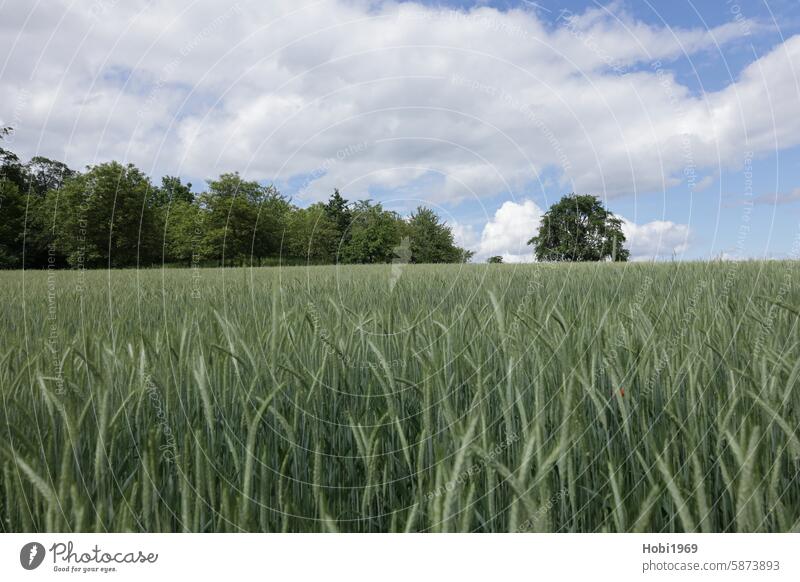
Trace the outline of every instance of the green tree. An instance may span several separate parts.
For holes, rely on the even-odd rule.
[[[399,245],[406,225],[397,213],[384,210],[381,204],[372,204],[368,201],[360,201],[353,207],[352,212],[353,219],[349,231],[349,236],[343,247],[341,255],[343,263],[386,263],[391,262],[395,255],[394,248]]]
[[[9,179],[0,176],[0,215],[2,219],[0,223],[0,268],[17,268],[21,267],[22,247],[22,242],[24,234],[25,203],[24,197],[16,183]]]
[[[431,209],[419,206],[409,219],[408,227],[411,243],[412,261],[416,263],[450,263],[467,262],[473,253],[455,245],[452,229],[437,216]]]
[[[162,184],[160,188],[154,189],[151,198],[151,204],[158,206],[163,207],[175,202],[181,201],[190,203],[194,202],[194,195],[191,190],[192,186],[191,182],[184,185],[179,177],[171,176],[167,175],[162,177]]]
[[[41,156],[34,156],[25,166],[29,192],[43,198],[50,190],[60,190],[66,181],[75,175],[75,171],[71,169],[64,163]]]
[[[26,185],[27,203],[25,243],[25,267],[42,268],[49,266],[62,267],[67,264],[65,255],[60,251],[55,243],[55,224],[57,219],[55,197],[48,203],[47,194],[52,191],[56,192],[61,190],[66,182],[78,174],[62,162],[37,155],[24,166]]]
[[[197,204],[184,200],[179,199],[170,204],[164,212],[165,227],[164,232],[164,261],[168,263],[178,263],[191,264],[195,261],[203,261],[209,259],[212,255],[206,230],[207,211],[202,208]]]
[[[305,209],[294,208],[288,216],[283,250],[285,255],[317,264],[333,263],[336,259],[335,250],[340,239],[338,225],[328,216],[325,203],[317,203]]]
[[[342,197],[338,189],[335,189],[325,206],[326,217],[336,226],[338,235],[330,251],[334,257],[337,257],[343,248],[346,247],[351,234],[350,230],[353,217],[353,212],[348,201]]]
[[[270,257],[277,257],[281,252],[282,247],[287,236],[288,221],[293,207],[290,201],[285,197],[272,185],[263,187],[261,197],[257,204],[258,214],[257,227],[261,234],[260,240],[263,247],[259,256]]]
[[[599,261],[603,260],[628,261],[629,251],[622,246],[626,239],[621,229],[622,222],[605,208],[597,197],[590,195],[581,195],[571,194],[565,196],[545,213],[537,235],[528,241],[528,245],[534,245],[536,258],[541,261]]]
[[[17,155],[13,152],[4,148],[0,147],[0,179],[4,179],[9,180],[15,184],[20,192],[25,192],[27,184],[25,169],[21,163]],[[12,133],[13,129],[10,127],[0,127],[0,141]]]
[[[120,267],[154,264],[160,256],[157,214],[147,203],[152,193],[152,186],[148,178],[134,166],[110,162],[91,167],[86,173],[69,178],[60,190],[51,190],[47,195],[47,213],[52,212],[56,247],[66,255],[68,263],[72,266],[99,267],[105,266]]]
[[[475,254],[475,251],[474,251],[460,247],[457,247],[459,252],[458,262],[463,263],[468,263],[472,258]]]
[[[487,263],[494,264],[499,264],[503,263],[503,261],[502,256],[497,255],[499,256],[492,256],[487,259]]]
[[[1,188],[0,213],[2,218],[0,247],[2,247],[0,262],[0,266],[19,268],[23,266],[30,267],[45,267],[48,259],[48,250],[53,238],[52,229],[48,229],[45,198],[48,191],[59,189],[67,179],[75,173],[64,164],[38,155],[23,165],[15,153],[0,147],[0,180],[5,182]],[[52,258],[55,266],[64,266],[64,258],[56,253]],[[0,140],[11,133],[11,128],[0,128]]]
[[[24,183],[22,169],[17,156],[12,152],[0,147],[0,218],[0,268],[14,268],[19,266],[22,253],[21,242],[24,230],[24,201],[21,193]],[[0,140],[11,134],[13,130],[9,127],[0,127]]]
[[[286,221],[291,209],[290,203],[272,186],[262,186],[258,182],[243,180],[238,173],[227,173],[208,183],[208,191],[199,197],[199,205],[208,212],[206,244],[211,257],[228,264],[258,263],[261,258],[278,255]]]

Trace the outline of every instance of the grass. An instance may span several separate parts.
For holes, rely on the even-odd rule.
[[[0,396],[0,531],[664,531],[791,531],[800,524],[800,396],[799,267],[797,263],[754,262],[709,264],[384,266],[240,269],[0,273]]]

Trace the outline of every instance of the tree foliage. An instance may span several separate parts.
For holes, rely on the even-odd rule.
[[[146,203],[152,191],[150,180],[134,166],[111,162],[92,167],[87,172],[67,181],[61,190],[51,190],[47,195],[50,200],[48,207],[58,216],[54,223],[55,245],[65,254],[70,265],[84,267],[126,267],[140,265],[149,265],[157,261],[159,254],[158,217],[155,210]]]
[[[405,226],[400,216],[396,213],[384,210],[381,204],[372,204],[368,201],[363,201],[354,205],[353,217],[348,236],[345,240],[346,244],[342,245],[341,262],[366,264],[373,263],[390,263],[394,255],[394,248],[400,244]]]
[[[630,253],[623,245],[626,240],[621,227],[621,220],[608,211],[596,196],[571,194],[565,196],[545,213],[537,235],[529,240],[528,244],[534,246],[537,261],[600,261],[604,260],[627,261]]]
[[[466,262],[473,254],[455,245],[451,229],[431,209],[419,208],[407,219],[368,200],[350,202],[336,189],[328,200],[300,209],[271,185],[243,179],[238,173],[227,173],[208,181],[204,192],[195,195],[190,184],[175,176],[164,176],[157,187],[135,166],[112,162],[90,167],[80,174],[59,161],[37,156],[24,165],[13,152],[0,148],[0,210],[4,214],[0,230],[0,268],[63,266],[78,268],[151,266],[160,264],[193,265],[293,264],[368,263],[391,263],[402,240],[408,242],[412,263]],[[0,130],[0,138],[10,132]]]
[[[431,209],[419,206],[409,219],[409,232],[411,243],[411,254],[413,263],[453,263],[466,262],[472,257],[473,253],[455,245],[452,230],[447,224],[442,222],[439,218]]]
[[[0,177],[0,213],[3,217],[0,221],[0,267],[7,268],[17,266],[21,260],[22,246],[21,241],[24,228],[24,200],[16,183],[6,177]]]

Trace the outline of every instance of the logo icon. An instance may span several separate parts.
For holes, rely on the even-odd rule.
[[[20,562],[23,568],[27,570],[33,570],[40,566],[45,557],[45,549],[43,545],[37,542],[30,542],[23,546],[20,552]]]

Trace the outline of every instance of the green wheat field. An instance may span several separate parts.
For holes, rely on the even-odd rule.
[[[789,262],[418,266],[413,265],[68,272],[0,272],[0,531],[195,532],[249,531],[722,532],[793,531],[800,526],[800,291],[800,266]]]

